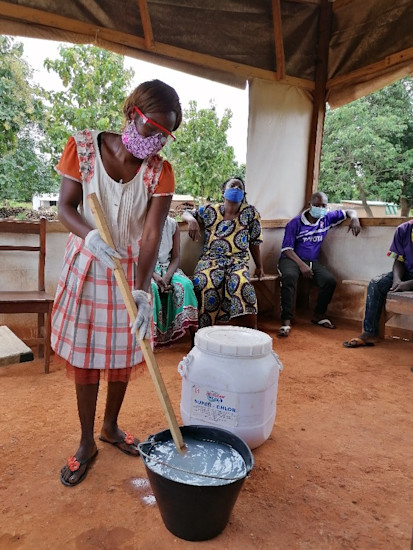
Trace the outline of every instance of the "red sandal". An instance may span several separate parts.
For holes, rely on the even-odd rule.
[[[66,465],[72,473],[78,471],[81,466],[86,465],[85,469],[81,476],[74,482],[72,483],[67,480],[63,477],[63,467],[60,474],[60,480],[63,485],[71,487],[78,484],[84,480],[88,472],[89,468],[96,457],[98,453],[97,449],[94,454],[88,459],[84,461],[78,461],[76,457],[72,455],[68,459]]]
[[[103,442],[108,443],[115,446],[121,451],[126,454],[132,456],[140,456],[138,448],[139,439],[135,438],[131,433],[125,431],[123,440],[113,442],[106,439],[100,435],[99,440]],[[137,452],[131,452],[132,449]]]

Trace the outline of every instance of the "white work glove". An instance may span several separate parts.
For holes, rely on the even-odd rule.
[[[100,237],[98,229],[94,229],[89,232],[86,236],[85,241],[85,247],[108,268],[111,269],[115,269],[115,263],[111,257],[122,258],[114,249],[104,242],[102,238]]]
[[[152,314],[151,295],[143,290],[133,290],[132,295],[138,310],[137,316],[131,328],[131,333],[134,334],[139,330],[139,339],[141,340],[151,337],[151,322]]]

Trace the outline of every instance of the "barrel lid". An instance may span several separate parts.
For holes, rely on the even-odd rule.
[[[272,338],[266,333],[253,329],[234,326],[221,326],[216,326],[200,328],[195,335],[195,346],[200,349],[208,352],[221,355],[243,357],[261,356],[269,354],[272,350]]]

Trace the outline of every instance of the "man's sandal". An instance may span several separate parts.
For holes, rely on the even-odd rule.
[[[336,326],[333,324],[331,322],[328,318],[323,318],[325,319],[317,320],[311,320],[312,323],[316,325],[320,326],[324,328],[331,329],[336,329]]]
[[[352,338],[351,340],[343,342],[343,346],[347,348],[348,348],[371,347],[375,345],[373,342],[370,342],[363,339],[359,337],[355,337],[357,338]]]
[[[285,325],[281,326],[278,332],[278,336],[281,337],[288,337],[290,333],[291,329],[291,326],[289,325]]]

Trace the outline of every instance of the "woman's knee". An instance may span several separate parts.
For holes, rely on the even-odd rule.
[[[198,293],[202,292],[208,285],[208,277],[205,272],[199,271],[195,272],[192,278],[192,283],[195,290]]]
[[[194,290],[194,286],[190,279],[182,279],[180,282],[181,285],[185,293],[190,292]]]

